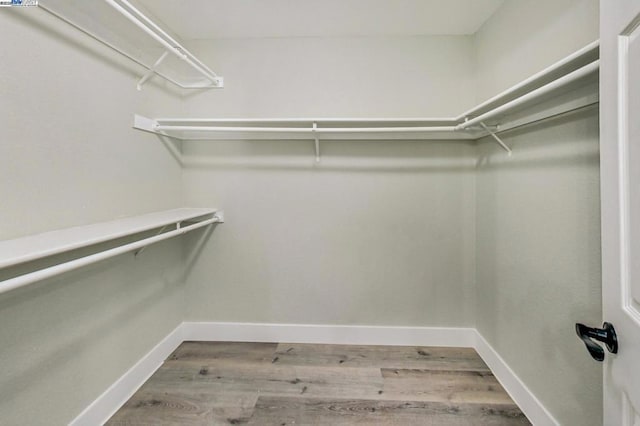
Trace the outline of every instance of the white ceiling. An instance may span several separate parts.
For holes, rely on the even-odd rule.
[[[401,35],[465,35],[475,33],[505,0],[137,0],[140,4],[184,39],[241,38],[255,37],[362,36]]]

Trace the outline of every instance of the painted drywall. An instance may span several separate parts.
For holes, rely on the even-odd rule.
[[[592,360],[573,330],[576,322],[601,324],[600,265],[598,111],[597,104],[517,129],[500,132],[500,137],[514,150],[511,158],[489,137],[479,144],[477,204],[477,310],[477,329],[561,424],[599,424],[602,412],[601,364]],[[596,74],[590,83],[571,94],[583,100],[583,93],[598,94],[598,82]],[[558,104],[563,95],[528,110],[549,110],[549,105]]]
[[[515,0],[507,0],[501,6],[473,37],[475,60],[474,66],[477,82],[475,86],[476,100],[479,103],[495,95],[599,38],[599,2],[595,0],[539,0],[535,1]]]
[[[214,202],[224,207],[229,220],[215,232],[189,276],[186,291],[188,303],[186,319],[194,321],[223,321],[322,324],[469,326],[473,320],[473,244],[474,146],[466,142],[401,142],[323,143],[322,166],[311,165],[311,144],[262,142],[189,146],[186,153],[215,160],[211,165],[188,166],[184,172],[185,192],[189,203]],[[242,159],[260,157],[261,165],[232,164],[236,155]]]
[[[576,321],[596,325],[601,324],[598,109],[593,109],[502,134],[505,141],[515,152],[511,159],[490,139],[482,140],[478,148],[476,247],[477,329],[561,424],[600,425],[602,417],[602,366],[590,358],[574,331]],[[508,1],[487,21],[474,38],[476,61],[478,100],[486,99],[598,38],[598,2],[594,0],[546,1]]]
[[[185,143],[184,187],[187,204],[214,204],[223,207],[229,219],[214,234],[193,267],[186,285],[187,311],[185,320],[290,323],[442,326],[469,326],[473,321],[474,179],[475,149],[472,143],[456,141],[338,141],[321,143],[321,164],[314,165],[313,141],[239,141]],[[472,102],[471,45],[468,37],[361,38],[234,40],[195,43],[191,46],[211,63],[220,63],[220,74],[229,76],[224,91],[199,94],[185,99],[186,114],[205,116],[306,117],[310,116],[363,117],[453,115]]]
[[[574,330],[575,322],[598,325],[601,321],[598,110],[591,109],[572,116],[548,121],[545,124],[503,134],[504,140],[516,153],[510,159],[490,139],[483,140],[479,146],[479,163],[477,179],[477,329],[561,424],[600,425],[602,416],[601,365],[590,358]]]
[[[322,164],[313,165],[313,142],[282,141],[193,143],[185,145],[185,171],[154,136],[130,131],[131,114],[237,117],[371,116],[452,116],[596,38],[589,24],[593,11],[589,2],[513,2],[507,2],[474,38],[443,37],[229,40],[193,43],[193,48],[227,80],[225,90],[188,94],[183,110],[173,96],[157,88],[135,92],[136,73],[70,30],[47,19],[1,14],[1,24],[9,40],[0,53],[0,110],[8,143],[0,147],[0,196],[12,208],[0,209],[1,239],[187,204],[224,207],[228,222],[216,229],[200,252],[192,247],[203,235],[190,235],[181,242],[162,244],[137,259],[128,255],[0,298],[1,341],[0,366],[0,411],[8,423],[66,423],[182,320],[433,326],[470,326],[475,325],[560,421],[583,425],[599,417],[599,371],[570,332],[573,321],[599,323],[597,216],[597,152],[592,151],[595,118],[587,115],[514,133],[506,139],[518,151],[511,163],[502,163],[503,154],[486,140],[477,148],[463,141],[322,142]],[[179,287],[183,272],[174,257],[182,252],[189,275],[184,299]],[[528,341],[521,333],[525,327],[550,333],[560,327],[563,331],[544,341],[541,331]],[[556,232],[553,247],[540,241],[548,227]],[[549,37],[567,25],[567,44]],[[529,257],[505,264],[518,250],[544,258]],[[565,270],[553,262],[551,254],[568,261]],[[568,314],[556,297],[573,307]],[[476,252],[482,256],[476,270]]]
[[[363,37],[240,39],[197,41],[188,46],[221,75],[226,77],[224,91],[196,93],[188,97],[185,103],[185,114],[199,116],[233,117],[437,117],[456,115],[474,102],[472,39],[466,36],[424,37]]]
[[[175,103],[172,93],[149,86],[142,93],[135,90],[137,75],[120,58],[35,7],[19,10],[0,9],[3,44],[0,53],[0,195],[0,240],[180,206],[181,167],[156,138],[130,129],[134,112],[153,114],[160,105],[167,110]],[[4,425],[48,425],[68,423],[167,334],[182,320],[182,269],[180,241],[173,241],[150,247],[139,256],[124,255],[0,296],[0,423]]]

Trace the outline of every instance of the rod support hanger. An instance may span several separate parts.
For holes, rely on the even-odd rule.
[[[313,126],[312,129],[314,137],[315,145],[315,162],[318,163],[320,162],[320,143],[317,132],[317,122],[313,122]]]
[[[128,242],[87,255],[28,272],[0,281],[0,294],[102,261],[106,259],[132,252],[139,256],[149,245],[224,221],[224,213],[213,209],[192,209],[184,208],[160,212],[91,225],[57,231],[54,237],[47,233],[17,239],[13,241],[0,241],[0,269],[29,262],[56,254],[67,253],[95,244],[107,242],[126,237],[130,239],[135,235],[135,241]],[[155,235],[138,237],[142,232],[151,232],[156,229],[164,229]],[[176,229],[169,229],[175,225]]]
[[[168,55],[170,51],[165,51],[160,57],[152,66],[142,77],[137,84],[137,90],[140,91],[142,90],[144,84],[152,77],[156,74],[157,67],[161,64]]]
[[[132,25],[137,27],[144,32],[157,43],[164,48],[166,53],[174,55],[189,66],[194,72],[203,77],[203,81],[193,83],[187,80],[181,80],[157,69],[155,69],[164,58],[151,65],[147,61],[140,53],[130,53],[125,46],[119,46],[119,42],[112,42],[104,36],[105,29],[110,33],[119,34],[116,28],[105,24],[103,28],[98,31],[94,28],[95,22],[85,22],[67,17],[69,10],[78,9],[70,2],[54,2],[53,8],[41,3],[37,4],[38,8],[48,13],[137,64],[147,70],[138,83],[139,91],[148,79],[156,75],[183,89],[211,89],[224,87],[224,79],[219,76],[184,47],[167,32],[145,15],[127,0],[105,0],[101,2],[92,2],[106,4],[129,21]],[[90,2],[75,2],[79,3],[92,3]],[[76,13],[71,13],[72,17]]]
[[[479,122],[480,126],[491,135],[496,142],[507,152],[508,156],[512,156],[512,150],[490,129],[486,126],[484,122]]]
[[[142,253],[148,246],[147,247],[146,245],[135,251],[134,252],[134,257],[136,257]],[[166,230],[167,226],[165,225],[154,235],[157,236],[161,234]]]
[[[225,221],[224,212],[223,210],[219,210],[214,213],[213,218],[217,219],[217,222],[220,223],[224,223]]]
[[[224,211],[217,211],[212,215],[212,219],[216,219],[216,223],[224,223]],[[145,251],[148,246],[145,245],[139,249],[134,252],[134,257],[138,256]],[[155,234],[155,238],[156,237],[164,233],[167,229],[169,225],[165,225]],[[179,231],[179,230],[183,229],[183,222],[179,221],[175,223],[175,231]]]
[[[224,78],[220,76],[216,76],[213,80],[213,83],[216,88],[224,88]]]

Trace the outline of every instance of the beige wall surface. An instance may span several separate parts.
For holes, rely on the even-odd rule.
[[[242,117],[437,117],[457,115],[474,102],[473,42],[470,36],[417,36],[413,37],[363,37],[236,39],[190,42],[189,47],[207,63],[216,65],[216,72],[226,77],[224,90],[188,95],[184,114],[197,116]]]
[[[202,164],[184,169],[185,197],[190,204],[214,203],[224,207],[228,220],[217,229],[192,270],[187,283],[187,320],[291,323],[438,326],[469,326],[473,324],[474,170],[474,146],[466,142],[343,142],[323,143],[322,165],[314,168],[311,143],[258,141],[254,143],[231,143],[189,144],[184,153],[200,158]],[[260,157],[253,163],[246,163],[248,157]]]
[[[156,137],[130,129],[133,113],[151,116],[235,117],[414,117],[455,115],[597,38],[597,1],[507,1],[474,37],[375,37],[195,41],[190,47],[225,77],[226,89],[190,93],[183,98],[155,83],[138,92],[134,89],[139,72],[71,29],[48,18],[12,12],[0,14],[4,40],[0,55],[0,119],[5,144],[0,144],[0,196],[7,208],[0,209],[0,240],[184,205],[221,207],[227,212],[227,223],[217,227],[199,253],[193,251],[200,234],[152,247],[137,258],[127,255],[0,297],[0,413],[7,424],[62,424],[68,422],[183,320],[427,326],[475,326],[544,404],[563,424],[592,424],[601,411],[600,367],[590,360],[571,329],[575,320],[595,324],[600,321],[597,113],[587,112],[504,134],[515,155],[508,159],[493,142],[435,141],[322,141],[322,164],[314,165],[313,141],[271,141],[197,142],[184,144],[184,169]]]
[[[473,37],[475,59],[474,64],[476,79],[475,91],[477,103],[482,102],[599,38],[599,2],[595,0],[506,0],[503,4]]]
[[[322,163],[314,165],[313,141],[246,141],[242,142],[185,143],[186,166],[184,172],[185,197],[188,205],[215,204],[224,207],[230,220],[218,229],[187,281],[187,320],[341,324],[468,326],[473,323],[474,169],[475,146],[467,142],[381,141],[321,141]],[[209,92],[186,98],[186,113],[198,116],[321,117],[409,117],[455,115],[472,102],[471,42],[468,37],[362,37],[330,39],[221,40],[212,43],[198,42],[191,46],[208,61],[221,63],[220,73],[230,76],[225,92]]]
[[[476,323],[480,332],[561,424],[599,425],[602,417],[602,366],[590,358],[574,331],[575,321],[596,325],[601,323],[600,255],[599,140],[597,108],[501,134],[502,139],[515,151],[511,159],[488,137],[479,143],[477,176]],[[514,1],[505,2],[474,36],[478,100],[486,99],[598,38],[598,2],[594,0]]]
[[[502,150],[487,138],[479,144],[479,165],[477,177],[477,327],[480,332],[551,413],[563,424],[599,425],[601,421],[602,411],[601,365],[590,358],[574,330],[575,322],[597,325],[601,322],[598,111],[591,109],[571,117],[547,121],[545,124],[503,134],[504,141],[516,152],[512,158],[507,158]]]
[[[156,138],[130,129],[133,112],[153,114],[160,105],[168,111],[176,102],[173,95],[149,86],[142,93],[135,90],[136,75],[107,49],[96,49],[97,44],[80,36],[79,32],[32,7],[19,11],[3,9],[0,15],[3,42],[0,51],[0,187],[0,240],[175,207],[181,204],[181,168]],[[8,425],[43,425],[66,424],[71,420],[182,321],[181,246],[177,241],[155,245],[136,258],[130,253],[0,296],[0,423]]]

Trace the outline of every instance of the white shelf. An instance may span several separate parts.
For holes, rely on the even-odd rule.
[[[13,266],[101,243],[155,229],[161,229],[156,235],[145,237],[91,254],[29,272],[0,281],[0,294],[119,255],[134,251],[138,253],[149,245],[219,222],[224,222],[224,213],[215,209],[201,208],[183,208],[132,217],[91,225],[71,228],[0,242],[0,269]],[[172,224],[176,229],[166,230]]]
[[[10,240],[0,241],[0,268],[6,267],[89,246],[103,242],[178,223],[214,215],[217,211],[216,209],[202,208],[181,208],[172,210],[158,212],[106,222],[84,226],[73,227]]]
[[[201,140],[312,140],[316,138],[324,140],[338,140],[361,139],[366,140],[411,139],[473,139],[473,129],[455,133],[456,122],[452,119],[442,118],[347,118],[335,119],[331,118],[255,119],[185,118],[161,118],[153,119],[138,115],[134,117],[134,128],[186,141]]]
[[[484,101],[456,117],[457,122],[466,118],[477,116],[520,97],[554,81],[598,60],[599,58],[599,40],[595,41],[565,57],[555,63],[500,93]]]
[[[135,115],[133,128],[184,141],[243,140],[316,140],[316,160],[320,155],[319,140],[443,140],[447,139],[464,140],[476,140],[491,134],[506,151],[511,151],[496,135],[503,129],[512,128],[514,123],[525,125],[527,113],[537,120],[544,118],[539,106],[549,109],[550,116],[584,107],[598,102],[597,88],[599,64],[599,42],[595,41],[545,69],[456,117],[402,118],[151,118]],[[562,110],[548,104],[553,103],[564,105]]]
[[[40,0],[38,6],[42,9],[131,60],[147,70],[138,83],[138,89],[153,76],[157,75],[182,88],[189,89],[223,88],[223,78],[219,76],[184,47],[177,37],[161,27],[127,0]]]

